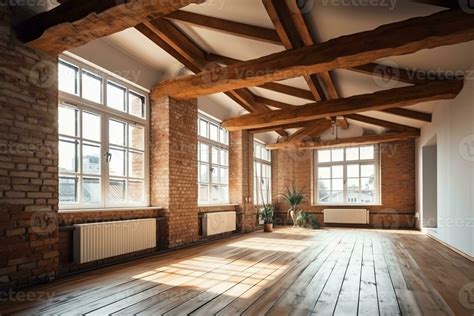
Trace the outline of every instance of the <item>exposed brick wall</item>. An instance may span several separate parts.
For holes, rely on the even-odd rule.
[[[229,180],[230,202],[237,205],[237,209],[241,214],[238,225],[241,231],[246,232],[255,230],[257,223],[257,212],[252,200],[253,190],[253,135],[246,131],[239,131],[235,132],[230,132],[229,173]]]
[[[166,97],[151,101],[151,151],[150,155],[151,167],[150,173],[151,197],[151,204],[164,207],[164,215],[166,219],[168,246],[172,248],[192,243],[199,240],[198,227],[198,215],[197,166],[197,100],[179,101]]]
[[[415,228],[415,142],[411,140],[390,143],[380,144],[381,160],[381,182],[382,205],[366,207],[370,210],[370,223],[376,228]],[[314,189],[313,154],[313,150],[304,150],[293,149],[289,150],[281,150],[273,153],[273,187],[274,201],[277,205],[278,217],[282,220],[286,217],[288,206],[277,196],[285,191],[286,187],[294,183],[299,187],[304,188],[309,197],[313,196]],[[316,214],[321,223],[323,222],[322,212],[326,207],[312,205],[310,198],[302,205],[303,209]]]
[[[10,27],[9,19],[12,15],[7,6],[1,5],[0,10],[0,289],[16,288],[56,278],[58,268],[58,229],[55,219],[58,208],[57,105],[57,59],[26,47],[18,41]]]

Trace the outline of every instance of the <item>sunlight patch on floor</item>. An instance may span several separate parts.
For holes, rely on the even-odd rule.
[[[313,241],[309,241],[290,239],[284,239],[286,240],[269,238],[255,237],[256,238],[251,238],[241,241],[229,244],[226,246],[232,247],[259,250],[275,251],[284,252],[297,253],[301,252],[315,242]]]

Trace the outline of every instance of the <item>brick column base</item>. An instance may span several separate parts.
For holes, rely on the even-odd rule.
[[[243,232],[247,232],[255,230],[257,226],[257,212],[253,202],[253,184],[254,180],[253,173],[253,135],[245,131],[230,132],[230,171],[229,175],[230,191],[230,202],[238,205],[238,210],[241,214],[239,228]]]
[[[197,100],[179,101],[165,97],[151,100],[151,138],[150,169],[151,201],[152,205],[164,207],[163,215],[165,216],[167,231],[161,233],[166,235],[168,248],[173,248],[195,242],[199,239],[198,217],[197,164]]]

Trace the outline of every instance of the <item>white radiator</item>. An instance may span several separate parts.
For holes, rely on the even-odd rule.
[[[236,211],[231,211],[229,212],[224,212],[208,213],[204,215],[202,224],[203,226],[203,232],[204,236],[209,236],[223,233],[227,232],[231,232],[236,230]]]
[[[156,219],[142,219],[136,220],[110,222],[74,225],[74,232],[73,236],[74,246],[74,261],[77,263],[84,263],[147,249],[156,247]]]
[[[353,224],[369,224],[369,211],[365,209],[324,209],[324,222],[327,223]]]

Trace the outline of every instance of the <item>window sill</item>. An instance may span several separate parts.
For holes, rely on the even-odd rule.
[[[95,212],[115,212],[130,211],[134,211],[155,210],[161,210],[164,208],[162,207],[118,207],[114,208],[110,207],[112,208],[99,208],[89,209],[85,208],[69,209],[61,209],[57,212],[60,213],[76,213]]]
[[[383,206],[383,204],[312,204],[312,206],[317,207],[341,207],[339,208],[348,207],[370,207]]]

